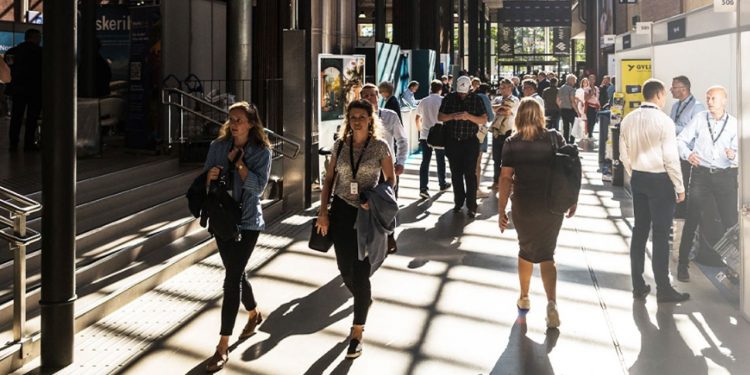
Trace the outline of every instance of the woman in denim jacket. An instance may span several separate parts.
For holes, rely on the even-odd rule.
[[[269,180],[272,154],[269,141],[264,129],[256,107],[246,102],[238,102],[230,107],[228,119],[221,129],[218,138],[211,144],[204,169],[207,174],[206,181],[207,186],[218,179],[224,172],[228,173],[229,191],[236,201],[241,204],[242,212],[240,224],[241,235],[234,239],[226,240],[215,239],[225,268],[224,291],[221,316],[220,340],[215,353],[207,363],[207,371],[212,372],[221,370],[228,360],[229,338],[233,332],[240,301],[249,312],[248,321],[239,338],[244,339],[254,334],[256,328],[262,321],[251,287],[245,275],[245,268],[253,251],[261,231],[265,229],[261,205],[261,196]]]

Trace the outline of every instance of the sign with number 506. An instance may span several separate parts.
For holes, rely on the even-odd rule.
[[[714,0],[714,11],[717,12],[732,12],[736,11],[736,4],[738,0]]]

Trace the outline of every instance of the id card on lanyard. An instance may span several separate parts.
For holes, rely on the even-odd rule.
[[[718,134],[714,138],[713,129],[710,120],[709,114],[707,112],[706,118],[709,131],[709,136],[712,141],[712,154],[714,161],[720,158],[721,153],[716,150],[716,143],[719,139],[723,133],[725,129],[729,119],[729,115],[725,113],[725,119],[721,128]],[[717,122],[718,125],[718,119]]]
[[[356,163],[356,165],[354,161],[354,155],[353,136],[351,136],[350,141],[350,160],[352,171],[352,180],[353,180],[350,184],[350,194],[355,195],[359,195],[359,191],[358,182],[356,181],[356,177],[364,155],[368,146],[370,141],[369,135],[362,150]]]

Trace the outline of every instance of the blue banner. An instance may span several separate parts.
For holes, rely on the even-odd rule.
[[[113,81],[128,79],[128,66],[130,54],[130,30],[131,20],[129,7],[125,5],[102,5],[97,7],[96,18],[96,36],[101,42],[100,54],[110,62]]]
[[[11,48],[23,42],[24,40],[24,32],[18,32],[0,31],[0,54],[4,54]]]

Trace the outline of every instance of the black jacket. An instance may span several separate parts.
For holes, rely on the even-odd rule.
[[[11,71],[11,81],[6,89],[7,94],[12,95],[16,94],[41,97],[42,87],[42,48],[34,43],[28,42],[24,42],[6,52],[5,59],[9,66]]]

